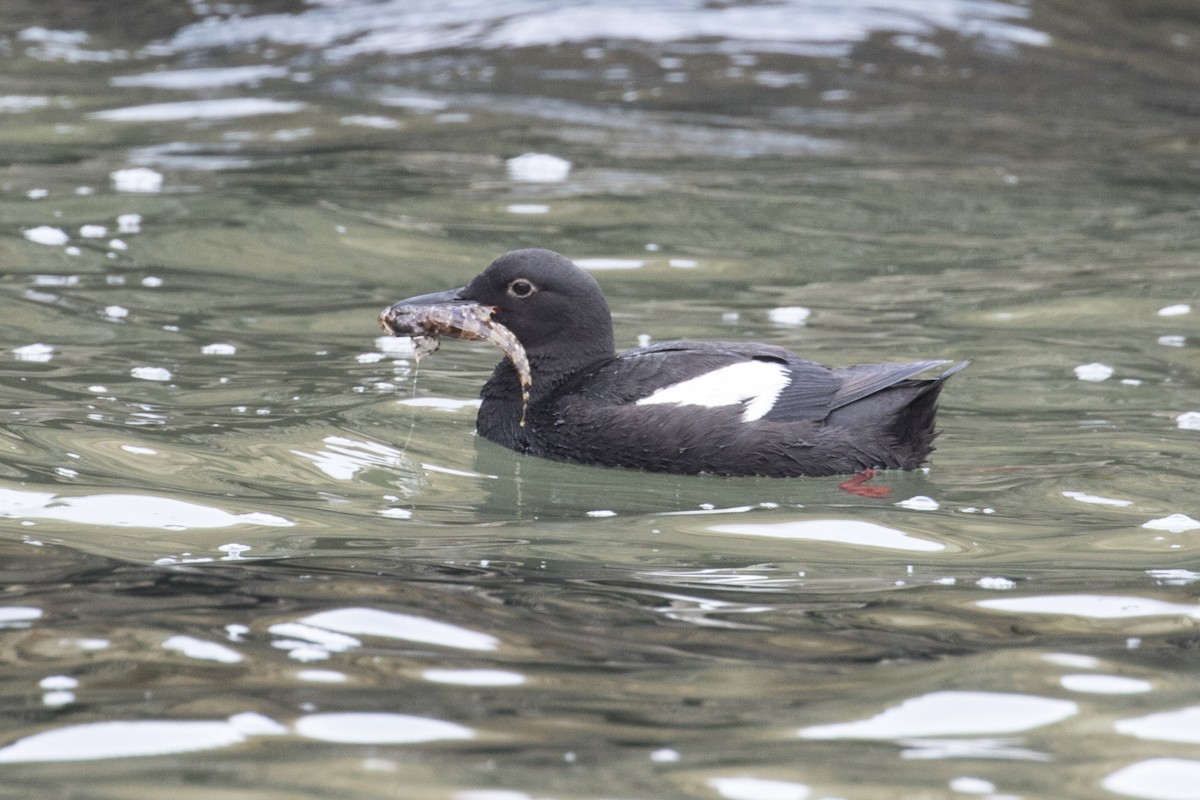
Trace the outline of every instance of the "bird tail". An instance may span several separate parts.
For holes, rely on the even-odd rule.
[[[969,358],[953,366],[935,378],[929,379],[904,381],[896,385],[895,389],[911,392],[911,397],[893,418],[890,433],[901,447],[909,452],[914,466],[923,462],[934,449],[932,442],[939,432],[935,430],[935,420],[939,396],[946,380],[971,364]]]

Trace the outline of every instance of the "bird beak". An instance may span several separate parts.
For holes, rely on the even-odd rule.
[[[450,289],[443,291],[435,291],[431,294],[422,294],[392,303],[384,313],[388,313],[393,308],[402,308],[408,306],[443,306],[458,305],[472,301],[463,299],[462,293],[468,287],[459,287],[455,289]]]
[[[473,302],[460,297],[466,286],[460,288],[416,296],[398,301],[392,304],[391,308],[422,305],[442,305],[456,303],[464,303]]]

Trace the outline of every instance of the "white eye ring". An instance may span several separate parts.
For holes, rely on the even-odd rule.
[[[518,299],[524,299],[530,297],[538,291],[537,287],[529,280],[522,278],[517,278],[510,282],[507,288],[507,294]]]

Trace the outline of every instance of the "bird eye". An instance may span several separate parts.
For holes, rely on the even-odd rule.
[[[537,289],[528,279],[519,278],[512,281],[509,285],[507,289],[508,294],[516,298],[526,298],[536,293]]]

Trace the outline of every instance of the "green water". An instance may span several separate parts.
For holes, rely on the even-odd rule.
[[[0,304],[5,320],[0,402],[0,653],[0,797],[108,798],[789,799],[1200,797],[1197,645],[1200,247],[1200,12],[1185,4],[881,4],[845,10],[808,4],[640,3],[602,12],[534,0],[460,2],[222,5],[12,3],[0,12]],[[927,471],[883,474],[884,500],[843,493],[838,479],[768,480],[650,475],[522,459],[473,436],[474,399],[498,356],[486,345],[451,341],[419,364],[379,336],[376,314],[396,298],[460,285],[505,250],[545,246],[591,264],[613,308],[618,347],[677,338],[771,341],[828,364],[971,357],[943,394],[938,448]],[[564,181],[514,181],[506,163],[529,151],[571,162]],[[111,175],[136,167],[162,178],[135,192]],[[809,308],[803,325],[778,309]]]

